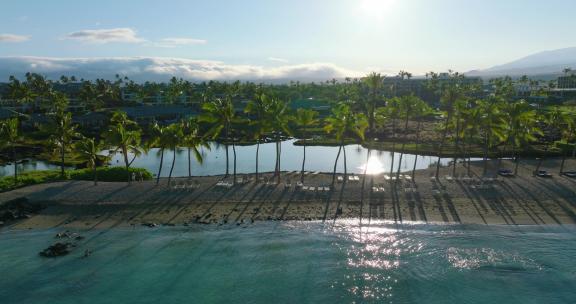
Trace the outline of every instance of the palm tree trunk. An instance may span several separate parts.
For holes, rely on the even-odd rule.
[[[237,161],[235,145],[234,139],[232,143],[233,155],[233,165],[234,163],[233,170],[233,176],[234,182],[233,180],[234,185],[236,183],[237,165]]]
[[[304,181],[304,173],[306,157],[306,144],[304,144],[303,147],[303,157],[301,173],[301,183],[305,182]]]
[[[125,163],[125,167],[127,176],[127,180],[130,185],[131,183],[131,176],[129,170],[130,163],[128,160],[128,152],[126,147],[123,147],[122,150],[124,158]]]
[[[535,171],[537,172],[539,171],[544,160],[546,154],[549,148],[549,144],[546,144],[545,147],[544,153],[539,160]]]
[[[260,182],[259,181],[259,154],[260,140],[257,141],[256,158],[256,173],[255,175],[256,179],[256,183]]]
[[[283,142],[279,141],[278,146],[278,169],[277,182],[280,183],[280,179],[281,179],[280,175],[281,167],[281,157],[282,143]]]
[[[439,176],[439,174],[440,164],[443,152],[443,147],[447,136],[449,120],[450,119],[450,115],[447,115],[446,119],[445,120],[443,133],[439,149],[438,153],[438,157],[436,166],[436,170],[435,177],[438,178]]]
[[[161,148],[161,156],[159,169],[158,171],[156,184],[158,184],[160,179],[161,172],[163,165],[164,152],[164,148]]]
[[[97,171],[96,164],[94,164],[93,167],[94,183],[95,187],[97,184]]]
[[[14,144],[12,144],[12,153],[14,165],[14,184],[16,184],[18,179],[17,167],[17,163],[16,150]]]
[[[225,178],[229,176],[229,157],[228,144],[225,145],[226,153],[226,169]]]
[[[62,143],[61,150],[61,179],[64,179],[65,177],[64,163],[65,161],[65,150],[63,145]]]
[[[516,152],[516,148],[514,144],[513,149],[513,153],[515,162],[514,175],[517,175],[517,173],[519,165],[520,157],[519,158],[519,153]]]
[[[488,167],[488,157],[489,141],[489,137],[487,131],[486,134],[484,136],[484,147],[483,166],[483,176],[486,176]]]
[[[341,152],[342,146],[341,144],[340,146],[337,155],[337,156],[335,160],[333,172],[332,181],[332,186],[334,185],[336,177],[336,173],[337,163]],[[346,180],[347,179],[344,179],[344,183]]]
[[[187,150],[188,154],[188,177],[191,178],[191,149],[189,146]]]
[[[397,171],[397,180],[399,179],[401,167],[401,163],[403,158],[403,156],[405,149],[405,145],[407,138],[406,133],[407,135],[409,114],[407,113],[405,122],[404,131],[404,141],[403,141],[400,155],[399,159],[399,163]]]
[[[347,163],[346,150],[344,144],[342,143],[343,156],[344,164],[344,176],[346,179],[347,175]]]
[[[418,151],[420,138],[420,132],[421,122],[422,121],[418,120],[417,130],[416,139],[416,151]],[[417,164],[418,154],[417,152],[415,155],[415,156],[413,168],[412,173],[412,179],[414,182],[415,178],[415,172]]]
[[[393,119],[392,124],[392,142],[391,157],[391,161],[390,176],[394,175],[393,174],[394,167],[395,145],[395,119]]]
[[[562,160],[561,163],[560,168],[559,175],[562,175],[564,171],[563,171],[565,163],[566,157],[566,153],[564,149],[563,150]]]
[[[460,134],[459,136],[460,123],[458,115],[456,115],[456,126],[455,135],[454,148],[453,164],[452,176],[455,176],[456,174],[456,165],[458,157],[459,150],[459,146]]]
[[[175,163],[176,157],[176,148],[174,148],[173,151],[173,158],[170,171],[169,173],[168,182],[168,186],[170,183],[171,179]]]

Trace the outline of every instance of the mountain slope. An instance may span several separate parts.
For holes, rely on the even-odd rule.
[[[576,69],[576,47],[562,49],[545,51],[530,55],[514,61],[482,70],[469,71],[467,74],[473,76],[489,76],[508,75],[512,76],[527,75],[536,75],[561,74],[563,69],[568,68]]]

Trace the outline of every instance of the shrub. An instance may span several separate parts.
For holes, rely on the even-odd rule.
[[[125,168],[119,167],[101,167],[97,169],[97,173],[98,181],[109,182],[123,182],[127,181],[127,177]],[[89,181],[93,180],[93,170],[88,168],[84,169],[69,171],[70,175],[70,179],[75,180],[85,180]],[[144,180],[148,180],[152,179],[152,174],[145,169],[139,168],[129,168],[130,174],[135,173],[136,175],[141,174]]]
[[[60,170],[47,170],[43,171],[34,171],[19,173],[17,182],[15,184],[13,176],[8,176],[0,177],[0,193],[14,189],[31,185],[61,180],[60,174]],[[127,179],[125,168],[119,167],[101,167],[97,169],[98,181],[109,182],[125,182]],[[65,179],[93,181],[93,173],[91,169],[81,169],[79,170],[67,170],[65,173]],[[129,170],[130,174],[140,172],[140,173],[144,180],[152,180],[152,174],[145,169],[139,168],[130,168]]]

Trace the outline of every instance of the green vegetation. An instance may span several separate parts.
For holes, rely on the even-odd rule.
[[[73,170],[67,170],[64,175],[64,179],[62,179],[60,170],[33,171],[29,172],[24,172],[20,174],[16,183],[12,177],[0,177],[0,192],[4,192],[10,190],[31,185],[64,180],[80,180],[89,181],[93,180],[93,170],[88,168],[87,169]],[[124,168],[116,167],[109,167],[105,168],[98,168],[97,171],[99,181],[106,182],[118,182],[125,181],[126,172]],[[144,169],[138,168],[130,168],[130,175],[134,174],[141,177],[144,180],[150,180],[152,177],[151,173]]]
[[[95,181],[120,180],[131,182],[132,164],[138,155],[152,148],[159,148],[161,164],[157,175],[159,184],[165,150],[176,151],[183,148],[188,150],[188,175],[192,176],[191,157],[202,160],[198,147],[207,146],[207,140],[219,141],[226,146],[226,177],[230,174],[229,146],[232,147],[234,183],[236,180],[236,146],[240,144],[256,144],[255,167],[258,176],[260,143],[275,142],[276,148],[275,177],[280,180],[282,141],[292,136],[300,138],[297,144],[303,145],[301,181],[303,181],[306,162],[306,146],[317,144],[339,146],[334,168],[343,153],[344,170],[347,171],[345,144],[358,143],[370,149],[392,150],[392,165],[396,156],[401,162],[406,153],[454,157],[452,170],[456,170],[458,157],[470,163],[470,157],[483,157],[485,172],[488,158],[514,156],[517,168],[519,157],[540,156],[536,171],[548,155],[563,155],[563,160],[576,154],[576,111],[570,106],[536,105],[515,96],[514,81],[508,77],[491,80],[491,94],[486,94],[478,82],[467,79],[464,75],[450,72],[446,74],[429,73],[423,89],[429,97],[426,101],[417,96],[417,92],[388,83],[383,75],[372,73],[361,79],[331,80],[322,84],[293,82],[288,85],[270,85],[234,82],[211,82],[194,84],[173,77],[168,84],[137,84],[126,78],[117,77],[113,82],[104,80],[82,81],[79,90],[73,93],[54,90],[54,83],[37,74],[28,73],[23,83],[14,77],[10,78],[8,97],[40,118],[33,127],[28,125],[25,133],[22,126],[29,118],[28,114],[15,112],[14,117],[0,122],[0,148],[4,159],[11,159],[15,164],[24,146],[40,146],[44,149],[34,154],[60,164],[60,179],[74,178],[82,172],[82,178]],[[135,102],[124,101],[121,93],[132,93],[142,102],[162,93],[166,103],[184,103],[198,111],[198,116],[145,122],[116,109]],[[71,97],[79,101],[81,106],[93,110],[109,107],[107,122],[97,128],[88,129],[78,124],[69,110]],[[100,168],[107,160],[99,152],[106,149],[122,155],[125,167],[120,170]],[[55,179],[51,172],[19,176],[16,170],[12,182],[17,185]],[[307,99],[315,109],[291,108],[294,100],[300,100],[299,105],[305,105]],[[65,171],[65,167],[70,164],[85,167],[84,171]],[[64,76],[58,83],[64,85],[76,80]],[[169,183],[177,160],[173,157],[168,178]],[[401,72],[397,79],[410,79],[410,73]],[[390,174],[398,174],[391,166]],[[539,98],[547,92],[537,92]],[[440,164],[438,160],[436,170],[437,176]],[[519,82],[529,81],[523,78]]]

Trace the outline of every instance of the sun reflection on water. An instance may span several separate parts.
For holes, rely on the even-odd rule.
[[[380,174],[385,172],[385,169],[383,165],[380,161],[377,156],[372,156],[368,159],[367,163],[359,167],[359,168],[363,173],[365,169],[366,170],[366,174],[371,175],[375,175]]]

